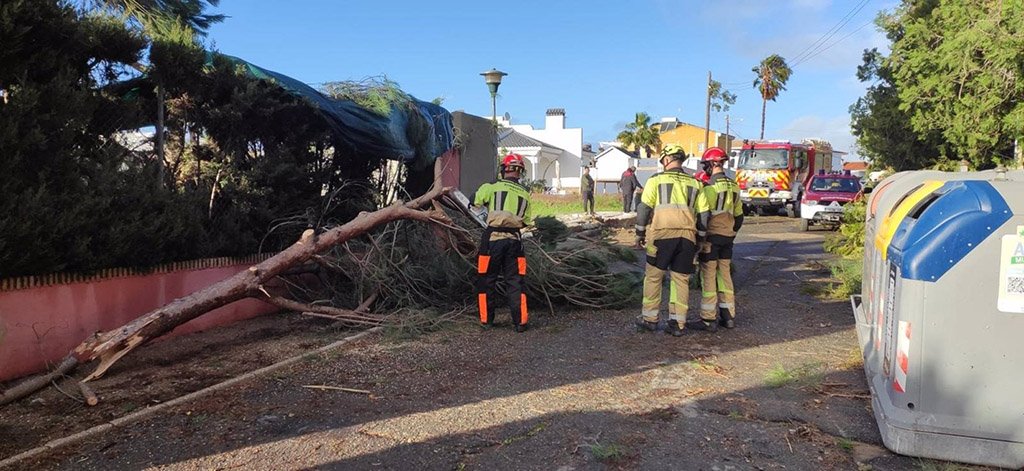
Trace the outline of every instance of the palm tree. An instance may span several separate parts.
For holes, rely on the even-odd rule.
[[[775,101],[777,97],[782,91],[786,90],[785,85],[790,77],[792,70],[788,65],[783,57],[776,54],[772,54],[764,59],[756,66],[751,69],[757,75],[753,82],[753,87],[758,90],[763,99],[761,127],[760,139],[764,139],[764,134],[766,110],[766,104],[768,100]]]
[[[222,14],[208,14],[206,9],[219,6],[220,0],[80,0],[82,6],[89,10],[108,13],[117,16],[124,16],[142,28],[149,37],[157,39],[165,39],[169,36],[174,39],[185,39],[190,32],[204,37],[211,26],[224,20],[226,16]]]
[[[634,122],[627,124],[625,129],[618,134],[617,139],[622,145],[628,148],[636,149],[639,155],[640,148],[644,150],[647,156],[651,156],[652,148],[656,148],[661,146],[661,142],[658,129],[651,125],[651,119],[649,115],[643,112],[636,113]]]

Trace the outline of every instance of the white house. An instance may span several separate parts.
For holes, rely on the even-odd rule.
[[[545,124],[544,129],[534,129],[530,124],[512,124],[508,117],[499,118],[499,126],[510,128],[517,133],[540,142],[542,151],[548,151],[558,153],[550,168],[547,161],[541,159],[547,156],[542,155],[537,162],[539,173],[528,174],[527,178],[545,179],[554,190],[560,192],[579,190],[583,163],[583,128],[566,128],[565,110],[561,108],[553,108],[546,111]],[[512,148],[502,144],[499,137],[499,147]]]
[[[503,152],[516,153],[522,155],[526,161],[526,179],[535,180],[545,180],[548,186],[554,187],[560,176],[559,160],[566,151],[553,145],[528,136],[512,128],[504,127],[498,129],[498,148]]]
[[[591,173],[592,178],[595,180],[596,186],[601,193],[616,193],[618,190],[618,184],[627,168],[631,166],[637,166],[639,159],[617,147],[613,146],[609,146],[601,150],[594,158]]]

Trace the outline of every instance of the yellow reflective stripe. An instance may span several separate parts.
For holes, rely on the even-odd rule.
[[[926,197],[944,185],[944,183],[939,181],[926,181],[915,191],[908,196],[887,216],[883,220],[879,232],[874,241],[874,245],[880,253],[883,260],[887,260],[887,250],[896,231],[902,221],[917,204]]]
[[[716,274],[717,288],[719,292],[733,294],[733,290],[726,288],[721,272]]]

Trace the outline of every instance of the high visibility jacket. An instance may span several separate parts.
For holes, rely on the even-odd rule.
[[[740,190],[738,184],[723,173],[718,173],[711,176],[709,182],[702,190],[710,207],[710,215],[707,225],[707,231],[709,235],[717,235],[729,237],[734,237],[742,224],[743,216],[742,202],[739,197]]]
[[[482,185],[475,194],[474,206],[486,206],[488,210],[487,222],[490,227],[508,229],[520,229],[533,223],[532,210],[529,199],[530,195],[527,189],[515,181],[500,179],[495,182]],[[495,232],[490,239],[495,240],[514,236],[507,233]]]
[[[638,231],[647,231],[651,240],[683,237],[695,242],[698,231],[704,230],[700,221],[700,215],[705,215],[710,209],[700,182],[680,169],[672,169],[652,176],[646,181],[638,209],[636,227]]]

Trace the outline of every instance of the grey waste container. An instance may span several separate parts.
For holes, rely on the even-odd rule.
[[[876,224],[874,238],[865,241],[880,266],[865,274],[864,285],[881,286],[873,292],[872,306],[881,307],[881,319],[873,323],[868,342],[861,338],[873,409],[885,445],[895,452],[908,455],[1014,468],[1024,467],[1024,402],[1018,396],[1024,389],[1024,377],[1018,373],[1024,364],[1024,350],[1018,346],[1024,333],[1024,171],[1005,173],[946,174],[941,178],[931,175],[914,184],[912,176],[904,176],[903,195],[890,197],[884,208],[880,198],[874,218],[884,215],[888,220]],[[860,304],[858,316],[864,316],[864,303]]]

